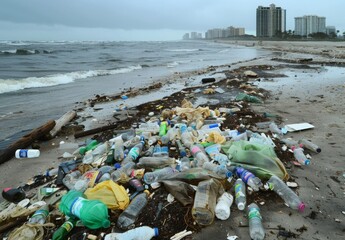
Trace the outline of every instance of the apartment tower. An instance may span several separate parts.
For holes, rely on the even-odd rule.
[[[282,7],[277,7],[273,4],[272,4],[268,7],[259,6],[256,11],[256,36],[259,37],[274,37],[280,34],[281,33],[286,31],[286,10],[281,8]]]

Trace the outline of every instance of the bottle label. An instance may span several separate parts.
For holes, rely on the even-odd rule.
[[[28,150],[20,150],[19,153],[19,157],[22,158],[27,158],[28,152]]]
[[[136,160],[139,156],[139,150],[140,152],[139,148],[135,147],[134,147],[130,150],[129,154],[133,160]]]
[[[61,227],[63,228],[68,232],[70,232],[72,230],[73,226],[74,225],[70,222],[68,221],[64,223]]]
[[[81,209],[82,209],[84,202],[88,201],[87,200],[81,197],[78,197],[72,204],[70,211],[71,213],[79,218],[80,218]]]
[[[241,175],[241,178],[246,184],[250,178],[254,177],[254,175],[250,172],[249,172],[246,170],[244,170]]]
[[[242,184],[239,183],[235,185],[235,197],[236,199],[240,197],[245,196],[242,191]]]
[[[255,208],[251,208],[249,211],[248,216],[249,219],[257,218],[262,219],[261,215],[259,211],[259,209],[258,209],[254,207]]]
[[[44,217],[45,218],[48,216],[49,212],[47,210],[41,209],[39,210],[38,210],[33,214],[32,218],[36,217],[34,216],[39,216],[40,215]]]

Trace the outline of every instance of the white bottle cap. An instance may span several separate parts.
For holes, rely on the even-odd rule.
[[[244,203],[241,202],[237,204],[239,210],[242,210],[240,211],[244,210],[245,206]]]

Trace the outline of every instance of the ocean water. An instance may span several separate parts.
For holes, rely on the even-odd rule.
[[[172,75],[177,72],[184,72],[206,68],[210,66],[215,66],[243,61],[267,55],[267,51],[257,49],[203,41],[144,42],[40,42],[0,41],[0,140],[19,131],[36,128],[51,119],[57,119],[66,112],[78,106],[82,102],[99,94],[116,94],[131,87],[142,87],[159,81],[163,78]]]

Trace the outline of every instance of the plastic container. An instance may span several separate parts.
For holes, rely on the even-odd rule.
[[[192,215],[195,220],[198,224],[206,226],[206,225],[210,225],[214,222],[215,212],[216,203],[221,186],[221,184],[218,180],[211,178],[211,179],[199,182],[195,195],[194,202],[192,209]]]
[[[138,194],[130,203],[126,209],[122,212],[118,218],[117,222],[117,226],[121,229],[122,229],[126,230],[134,227],[134,224],[137,218],[141,212],[145,207],[147,205],[149,192],[145,190],[145,192]]]
[[[28,223],[33,224],[43,224],[45,223],[47,218],[49,214],[49,207],[47,204],[45,205],[35,212],[29,220]]]
[[[176,140],[176,144],[179,152],[180,157],[184,157],[187,156],[187,153],[185,148],[180,140]]]
[[[259,191],[259,188],[263,185],[260,179],[254,175],[254,174],[249,171],[244,169],[245,168],[240,167],[236,167],[235,169],[237,176],[241,178],[245,184],[246,183],[249,186],[255,191]]]
[[[165,177],[170,176],[175,173],[176,173],[176,170],[171,167],[164,167],[166,168],[159,169],[153,172],[149,172],[145,173],[143,179],[146,184],[151,184],[156,181],[161,180]]]
[[[215,214],[218,219],[223,220],[227,220],[230,216],[230,208],[233,202],[233,197],[230,193],[226,192],[225,192],[218,198],[217,203],[215,209]]]
[[[23,189],[19,188],[4,188],[2,192],[2,197],[6,200],[13,203],[18,203],[27,197]]]
[[[308,165],[310,164],[310,160],[305,156],[303,152],[304,152],[303,148],[297,148],[293,146],[291,149],[293,152],[295,158],[300,164],[304,165]]]
[[[298,141],[299,143],[303,145],[303,147],[304,147],[316,153],[320,153],[321,152],[321,148],[315,144],[310,141],[306,139],[302,139]]]
[[[106,228],[110,227],[110,222],[108,219],[108,210],[106,205],[102,202],[98,200],[90,200],[86,199],[84,195],[80,192],[72,190],[70,190],[67,194],[63,196],[59,207],[60,211],[64,214],[70,217],[78,217],[82,222],[84,226],[91,229]]]
[[[227,178],[232,177],[232,172],[227,169],[224,165],[218,165],[210,162],[206,162],[203,164],[203,168],[207,170],[209,170],[213,172],[219,176],[219,177],[223,178]]]
[[[193,145],[191,148],[191,153],[192,153],[194,158],[195,166],[200,167],[202,167],[205,162],[209,162],[209,158],[208,157],[201,149],[198,145]]]
[[[160,146],[160,144],[158,144],[154,147],[153,156],[154,157],[167,157],[169,156],[169,152],[168,152],[169,150],[167,146]]]
[[[265,231],[262,224],[262,218],[261,216],[259,207],[254,203],[252,203],[248,206],[248,210],[249,230],[251,239],[256,240],[263,240],[265,236]]]
[[[15,153],[15,157],[19,159],[20,158],[36,158],[40,156],[40,150],[36,149],[17,149]]]
[[[119,168],[113,172],[111,174],[111,178],[114,182],[118,182],[121,179],[122,175],[129,176],[135,167],[136,164],[135,163],[130,161],[124,164]]]
[[[237,179],[234,185],[235,198],[235,202],[237,206],[238,209],[242,211],[243,210],[245,209],[246,203],[246,190],[245,183],[244,183],[241,178]]]
[[[69,218],[69,220],[62,224],[54,233],[52,237],[52,240],[63,240],[67,239],[68,235],[72,230],[75,226],[78,220],[75,218]]]
[[[303,212],[305,207],[305,205],[293,191],[279,178],[278,177],[273,175],[268,181],[267,183],[270,189],[276,192],[285,202],[290,208]]]
[[[148,240],[152,238],[153,237],[157,237],[159,234],[158,228],[153,228],[146,226],[142,226],[137,228],[126,231],[128,232],[120,233],[111,233],[106,235],[104,239],[105,240],[131,240],[129,239],[138,240]]]
[[[165,121],[164,121],[160,123],[159,134],[159,136],[163,136],[166,135],[168,126],[168,123]]]
[[[134,130],[137,132],[135,133],[140,134],[142,132],[150,132],[154,134],[158,133],[160,129],[160,126],[155,122],[148,122],[140,124],[139,128]]]
[[[96,140],[92,140],[90,143],[85,146],[80,148],[79,151],[80,154],[83,155],[87,152],[87,151],[92,150],[96,148],[98,144],[98,141]]]

